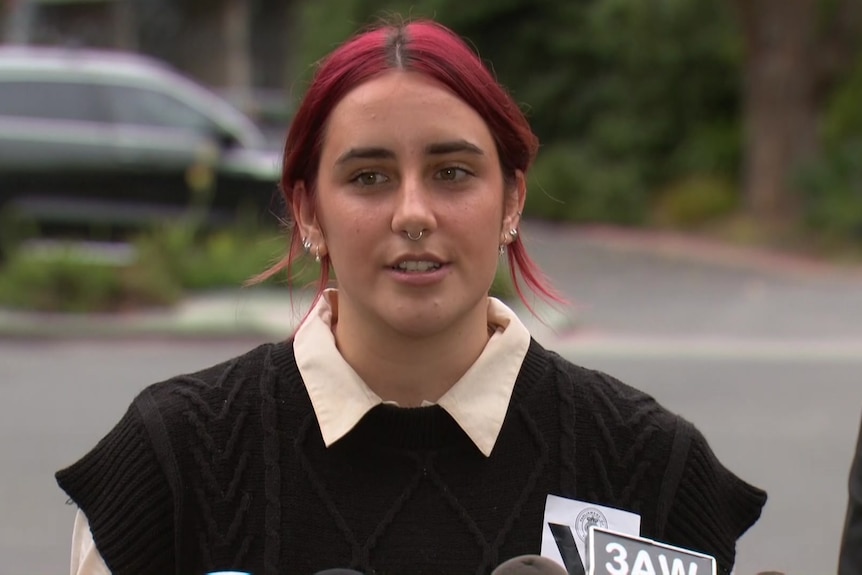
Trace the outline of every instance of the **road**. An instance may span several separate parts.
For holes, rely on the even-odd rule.
[[[767,263],[729,265],[710,256],[657,255],[636,245],[607,247],[608,239],[538,225],[524,230],[536,259],[578,309],[573,329],[556,333],[532,321],[537,338],[576,362],[604,370],[650,393],[701,428],[724,463],[748,481],[768,490],[770,498],[762,519],[740,542],[736,573],[750,575],[767,570],[804,574],[834,571],[846,497],[846,480],[862,408],[862,278]],[[136,392],[149,383],[225,359],[248,349],[256,341],[6,341],[0,343],[0,549],[4,562],[0,574],[67,572],[73,510],[53,481],[52,472],[76,459],[99,439],[120,416]]]

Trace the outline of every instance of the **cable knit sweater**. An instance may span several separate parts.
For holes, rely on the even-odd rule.
[[[550,493],[638,512],[644,536],[714,555],[724,574],[733,567],[736,541],[759,517],[766,495],[723,468],[695,427],[661,407],[652,398],[601,373],[578,367],[532,342],[519,374],[501,433],[490,457],[485,458],[447,413],[438,406],[405,409],[383,404],[372,409],[346,437],[326,449],[296,364],[291,342],[263,345],[242,356],[200,372],[155,384],[140,394],[117,426],[86,456],[57,475],[58,482],[86,514],[101,555],[114,574],[197,574],[234,568],[258,575],[299,574],[345,565],[367,573],[487,573],[508,557],[539,552],[546,495]]]

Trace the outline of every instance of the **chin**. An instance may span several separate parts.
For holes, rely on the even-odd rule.
[[[416,318],[416,319],[405,321],[404,320],[387,322],[392,330],[405,337],[413,339],[422,339],[434,336],[446,331],[450,327],[453,322],[449,322],[445,321],[440,318],[436,318],[429,320],[422,318]]]

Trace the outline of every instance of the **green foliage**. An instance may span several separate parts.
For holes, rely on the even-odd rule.
[[[305,4],[302,30],[314,31],[300,38],[300,61],[314,63],[348,36],[388,12],[410,17],[432,16],[468,39],[528,113],[532,126],[545,145],[572,148],[579,174],[560,165],[556,156],[542,161],[537,178],[549,195],[564,201],[563,205],[533,193],[530,203],[539,205],[530,214],[557,219],[602,219],[630,223],[642,222],[649,192],[690,173],[718,173],[734,179],[740,162],[740,113],[741,41],[725,0],[478,0],[466,3],[461,0],[316,0]]]
[[[642,183],[641,171],[636,164],[621,162],[614,164],[591,155],[590,149],[567,145],[556,145],[542,151],[529,175],[527,200],[525,209],[528,216],[552,220],[575,221],[604,221],[622,224],[641,224],[646,214],[646,193]]]
[[[196,234],[192,225],[176,224],[152,230],[137,238],[133,244],[134,258],[126,263],[107,262],[104,258],[89,256],[73,245],[47,254],[21,250],[15,252],[0,270],[0,306],[48,311],[77,312],[114,311],[123,309],[172,305],[190,291],[238,287],[276,262],[287,248],[286,239],[281,237],[267,238],[235,231],[224,231],[210,235]],[[306,285],[318,272],[317,266],[312,263],[297,266],[291,282],[300,286]],[[269,283],[289,283],[286,278],[272,278]]]
[[[829,240],[842,239],[862,243],[862,160],[862,137],[855,140],[850,140],[838,147],[830,149],[805,168],[801,170],[796,182],[804,207],[806,222],[810,228]]]
[[[49,255],[38,255],[16,252],[4,266],[0,275],[0,306],[60,312],[112,311],[140,305],[165,305],[175,302],[179,291],[162,273],[161,269],[140,267],[127,269],[83,257],[71,247]]]
[[[654,209],[654,222],[663,226],[686,228],[696,228],[729,216],[736,210],[739,204],[739,198],[736,186],[725,178],[702,174],[687,177],[671,184],[659,194]]]
[[[182,227],[169,226],[139,237],[135,243],[139,265],[146,267],[162,267],[185,290],[201,290],[237,287],[279,261],[287,248],[287,239],[281,236],[265,237],[236,230],[224,230],[195,238]],[[317,273],[316,267],[306,273]],[[294,277],[298,281],[303,281],[304,277]],[[279,282],[276,277],[270,282]]]
[[[862,83],[862,54],[861,52],[854,67],[850,72],[836,88],[831,97],[825,111],[823,121],[823,131],[824,143],[827,149],[832,149],[843,146],[848,140],[862,136]]]

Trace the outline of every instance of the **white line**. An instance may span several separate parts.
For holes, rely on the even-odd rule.
[[[549,343],[548,347],[568,357],[595,356],[616,358],[698,360],[757,360],[791,362],[839,362],[862,363],[862,339],[819,339],[815,340],[717,337],[675,337],[659,336],[655,337],[612,335],[583,335]]]

